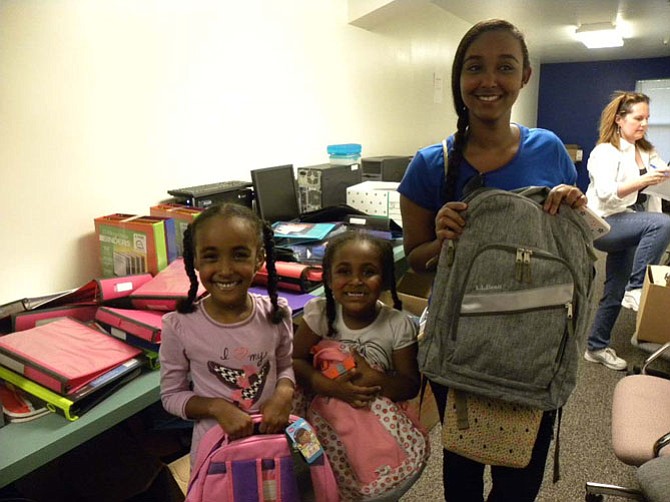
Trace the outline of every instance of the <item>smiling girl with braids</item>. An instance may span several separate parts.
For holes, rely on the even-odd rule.
[[[353,409],[367,409],[390,408],[390,402],[408,401],[418,393],[420,379],[417,362],[417,328],[409,316],[400,310],[402,306],[396,291],[393,250],[390,243],[361,232],[350,231],[329,240],[323,260],[325,298],[315,298],[305,305],[303,318],[295,335],[294,368],[302,391],[309,396],[319,396],[309,404],[306,412],[301,409],[313,425],[335,472],[343,501],[364,500],[386,500],[386,496],[372,497],[363,493],[367,487],[360,485],[349,464],[351,451],[343,451],[342,438],[336,442],[330,438],[343,432],[314,418],[315,403],[320,399],[334,399],[348,404],[352,408],[344,407],[348,417],[356,413]],[[329,377],[314,367],[312,354],[330,340],[338,341],[354,354],[355,367],[336,378]],[[408,425],[403,430],[409,438],[407,455],[414,455],[419,466],[424,460],[429,451],[421,432]],[[397,473],[397,481],[384,487],[375,487],[379,492],[392,491],[393,497],[388,500],[397,500],[411,485],[420,473],[418,469],[410,473],[403,471]],[[379,301],[383,290],[390,290],[395,309]],[[366,449],[366,444],[356,444],[357,448]],[[369,432],[369,441],[375,441],[374,435]],[[384,416],[390,421],[396,417]]]
[[[531,186],[543,186],[551,188],[543,210],[556,215],[562,202],[576,208],[586,204],[586,198],[574,184],[577,177],[576,169],[562,143],[554,133],[544,129],[527,127],[511,122],[512,107],[531,75],[529,55],[523,35],[509,21],[489,20],[475,24],[463,37],[457,49],[452,66],[452,96],[458,119],[456,132],[447,139],[448,169],[445,177],[443,146],[438,144],[421,149],[413,159],[399,187],[404,249],[410,265],[415,271],[424,272],[436,263],[445,239],[458,239],[466,223],[462,213],[468,206],[461,200],[466,187],[485,186],[508,190]],[[534,501],[542,481],[555,412],[550,410],[543,416],[530,463],[526,468],[492,467],[493,486],[487,501]],[[461,502],[482,501],[484,465],[444,449],[444,480],[445,500]],[[445,410],[447,389],[431,382],[442,418]],[[513,359],[513,353],[504,355]]]
[[[218,423],[232,440],[253,434],[253,424],[249,414],[262,413],[261,432],[278,433],[287,425],[293,396],[294,378],[292,367],[292,320],[290,308],[284,299],[277,296],[277,277],[274,262],[274,242],[272,229],[247,208],[234,203],[207,208],[184,232],[184,264],[191,282],[188,298],[179,304],[177,311],[164,315],[160,353],[161,399],[166,411],[183,418],[196,420],[191,447],[192,462],[204,432]],[[256,273],[265,262],[269,273],[268,296],[252,294],[248,290]],[[200,301],[195,301],[198,285],[198,277],[209,294]]]

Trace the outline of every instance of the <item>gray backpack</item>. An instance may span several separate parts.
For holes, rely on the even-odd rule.
[[[421,370],[429,379],[443,385],[493,398],[546,410],[558,409],[564,405],[575,385],[580,348],[590,321],[590,305],[595,261],[590,230],[578,213],[563,203],[557,216],[544,212],[541,204],[550,190],[543,187],[531,187],[513,192],[489,188],[478,188],[463,200],[469,204],[465,216],[467,223],[459,240],[445,240],[439,262],[431,296],[424,338],[419,347],[419,362]]]

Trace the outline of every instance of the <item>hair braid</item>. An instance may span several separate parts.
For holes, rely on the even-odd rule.
[[[177,304],[177,311],[184,314],[194,312],[195,309],[194,304],[198,289],[198,278],[195,270],[194,259],[193,242],[192,227],[190,223],[184,232],[183,241],[183,257],[185,270],[190,280],[190,285],[187,298],[180,299]]]
[[[395,262],[393,253],[393,249],[390,243],[384,242],[382,254],[383,267],[383,271],[385,286],[390,290],[393,302],[393,307],[397,310],[402,310],[402,302],[399,297],[397,291],[397,286],[395,278]]]
[[[333,296],[332,290],[328,286],[324,284],[324,289],[326,300],[326,308],[327,324],[328,328],[327,337],[332,337],[338,333],[334,325],[336,315],[336,305],[335,300]]]
[[[446,176],[444,192],[445,202],[456,200],[456,188],[460,172],[460,166],[464,156],[463,152],[467,141],[467,132],[469,121],[467,110],[464,110],[459,116],[457,124],[457,130],[454,136],[454,141],[449,155],[448,164],[448,168]]]
[[[383,289],[390,291],[393,302],[393,307],[398,310],[402,310],[402,303],[397,293],[395,274],[395,262],[393,248],[392,244],[388,241],[374,238],[364,237],[362,239],[377,247],[379,252],[382,269]]]
[[[273,307],[272,320],[274,324],[280,323],[285,314],[284,310],[279,307],[278,300],[278,275],[276,270],[276,266],[274,232],[268,222],[264,221],[262,225],[263,236],[265,251],[265,265],[268,273],[267,290],[269,296]]]

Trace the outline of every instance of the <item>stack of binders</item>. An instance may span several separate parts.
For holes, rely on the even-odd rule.
[[[3,325],[9,324],[8,335],[0,337],[0,378],[34,397],[52,412],[58,412],[72,421],[122,385],[138,375],[142,367],[148,365],[148,358],[137,348],[111,338],[94,323],[99,306],[129,306],[128,296],[136,289],[153,278],[149,273],[127,276],[91,280],[79,288],[51,295],[38,302],[13,302],[12,311],[0,309]],[[114,350],[110,350],[110,340]]]
[[[149,366],[154,369],[158,368],[158,353],[161,341],[162,315],[175,310],[179,301],[187,297],[190,286],[190,280],[185,270],[182,258],[178,258],[151,279],[136,289],[128,296],[129,304],[127,308],[119,308],[108,306],[102,306],[96,310],[95,320],[102,329],[109,334],[131,345],[142,349],[148,360]],[[200,298],[207,292],[200,283],[195,298]]]
[[[182,258],[178,258],[154,276],[144,274],[93,280],[80,288],[55,296],[37,309],[14,313],[11,317],[12,332],[0,338],[0,378],[38,398],[52,411],[59,412],[70,420],[74,420],[119,387],[139,374],[144,365],[157,370],[163,314],[176,309],[179,300],[187,297],[190,285]],[[196,295],[199,299],[207,291],[200,285]]]
[[[25,330],[16,332],[0,337],[0,377],[45,402],[49,410],[59,412],[72,421],[104,397],[124,383],[138,375],[145,362],[141,350],[108,336],[100,331],[78,320],[67,317]]]
[[[80,287],[72,290],[49,296],[45,301],[37,302],[31,302],[27,300],[12,302],[14,308],[5,311],[11,320],[11,331],[19,331],[26,330],[53,319],[65,317],[72,317],[84,322],[93,320],[98,304],[116,304],[122,301],[136,289],[153,278],[149,273],[129,276],[100,279],[94,279]],[[0,306],[0,319],[3,314]]]
[[[107,333],[133,346],[143,350],[149,365],[153,369],[158,369],[158,352],[160,348],[163,312],[144,310],[123,309],[105,306],[98,308],[95,316],[97,323]]]

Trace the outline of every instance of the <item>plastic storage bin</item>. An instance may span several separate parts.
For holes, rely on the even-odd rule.
[[[360,144],[350,143],[346,144],[327,145],[327,151],[329,155],[329,163],[337,165],[345,165],[360,164],[362,148]]]

